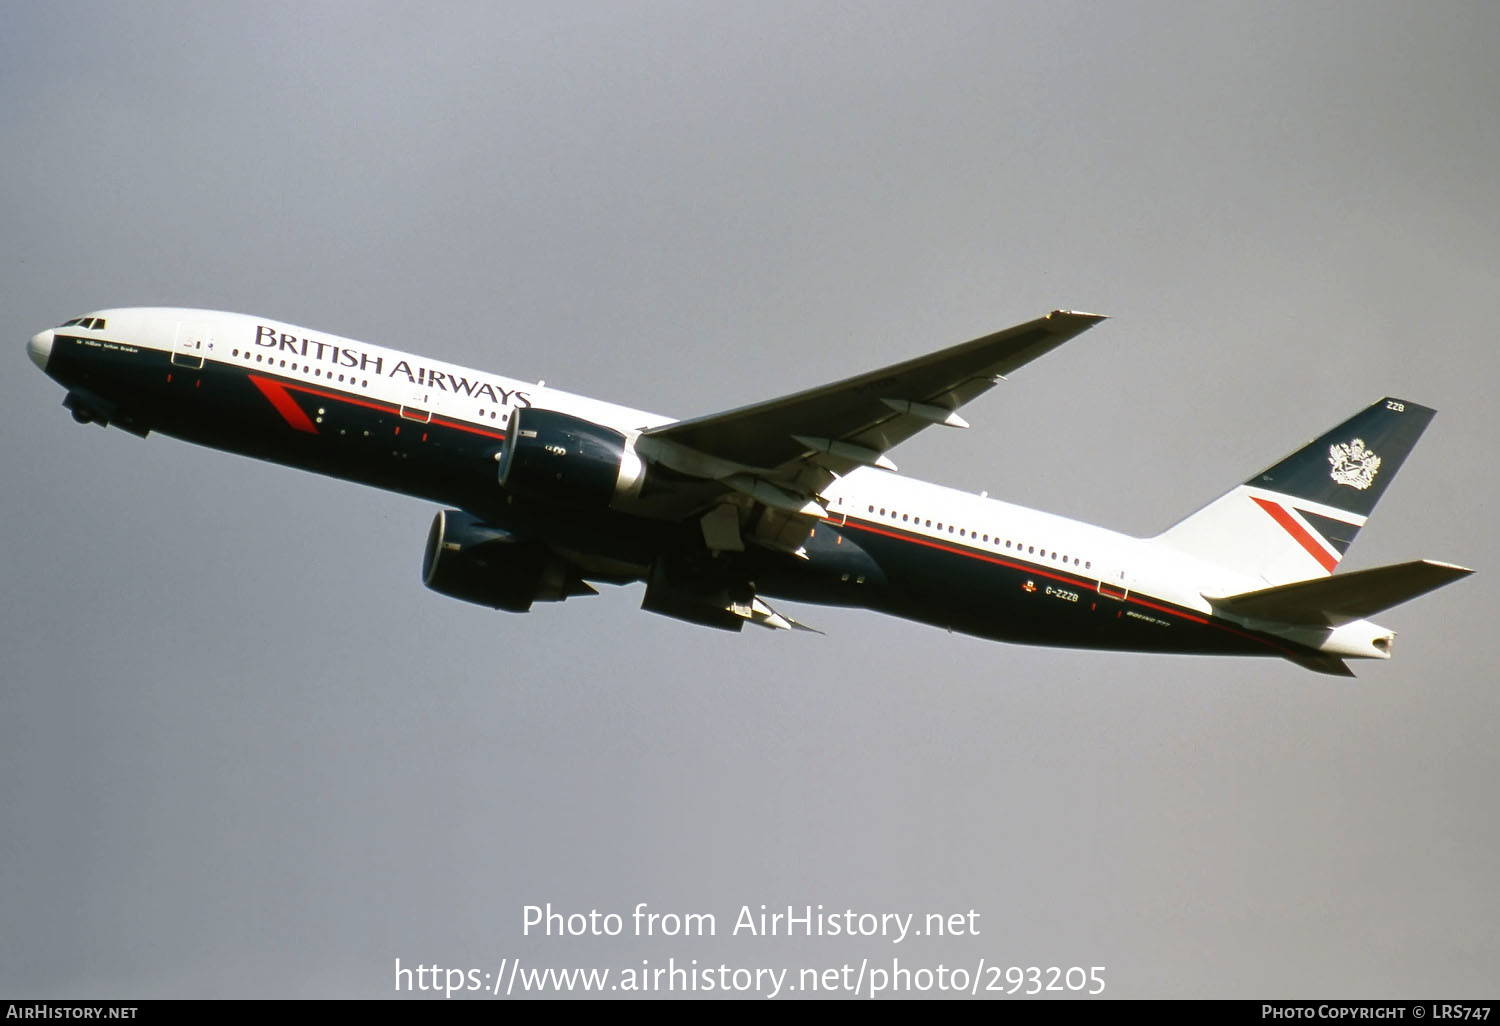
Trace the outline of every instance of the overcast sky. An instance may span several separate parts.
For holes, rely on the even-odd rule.
[[[401,965],[640,968],[642,962],[804,969],[852,964],[1105,966],[1108,996],[1486,996],[1500,976],[1496,611],[1495,304],[1500,275],[1499,7],[1488,3],[225,3],[0,4],[0,300],[13,348],[0,388],[9,442],[0,452],[0,995],[14,997],[388,997]],[[1114,317],[965,409],[969,432],[930,432],[893,453],[905,473],[1141,534],[1152,534],[1383,394],[1437,407],[1438,416],[1345,562],[1351,569],[1429,556],[1479,568],[1475,577],[1379,617],[1400,633],[1391,663],[1356,663],[1357,681],[1317,676],[1283,661],[1089,654],[983,642],[865,612],[787,607],[828,634],[718,633],[639,611],[639,587],[508,616],[426,592],[418,574],[431,506],[171,440],[74,425],[22,349],[29,334],[96,308],[152,303],[245,311],[680,417],[709,413],[867,370],[1068,306]],[[979,936],[847,939],[730,935],[741,905],[884,913],[978,912]],[[525,937],[524,905],[715,914],[708,939]]]

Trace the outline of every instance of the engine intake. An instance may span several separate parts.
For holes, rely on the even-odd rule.
[[[540,543],[527,541],[459,510],[443,510],[436,514],[429,533],[423,560],[423,583],[430,589],[464,601],[515,612],[526,612],[534,601],[561,601],[572,595],[595,593],[572,569]]]
[[[529,499],[583,509],[600,509],[639,492],[646,470],[625,433],[557,411],[533,408],[518,408],[512,411],[498,469],[499,484],[507,491]]]

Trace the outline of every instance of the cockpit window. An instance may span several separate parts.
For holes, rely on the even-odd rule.
[[[59,327],[80,327],[91,330],[104,330],[107,321],[103,318],[91,317],[81,317],[69,320],[65,322]]]

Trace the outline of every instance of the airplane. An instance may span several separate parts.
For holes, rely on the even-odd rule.
[[[415,496],[438,504],[421,563],[424,585],[452,598],[510,612],[597,592],[593,585],[644,582],[643,610],[734,632],[744,626],[812,630],[768,605],[767,598],[869,609],[987,639],[1065,647],[1163,653],[1277,656],[1317,672],[1352,677],[1346,659],[1390,659],[1394,633],[1367,618],[1473,572],[1453,564],[1424,559],[1345,573],[1334,572],[1435,411],[1393,396],[1379,400],[1154,537],[1138,537],[900,475],[888,452],[926,427],[965,428],[959,409],[1019,369],[1106,318],[1064,310],[905,362],[729,411],[679,420],[265,318],[181,307],[104,309],[34,334],[26,345],[31,361],[67,390],[63,403],[77,421],[167,436]]]

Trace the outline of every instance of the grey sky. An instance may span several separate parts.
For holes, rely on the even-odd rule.
[[[638,967],[641,960],[818,969],[852,962],[1106,966],[1110,996],[1471,996],[1493,993],[1500,955],[1495,671],[1489,636],[1496,604],[1493,305],[1500,268],[1494,4],[1110,4],[57,4],[0,5],[0,221],[7,244],[0,293],[11,339],[0,544],[0,996],[388,996],[401,964]],[[31,332],[99,307],[151,303],[243,310],[682,417],[741,404],[902,359],[1065,306],[1115,316],[972,406],[968,433],[931,432],[893,454],[903,472],[1142,534],[1155,532],[1378,396],[1395,393],[1441,411],[1350,555],[1351,568],[1426,556],[1480,568],[1475,577],[1380,618],[1400,632],[1394,660],[1341,682],[1274,661],[1138,657],[1001,646],[864,613],[796,608],[828,635],[721,634],[639,612],[637,588],[507,617],[425,592],[416,573],[431,509],[422,503],[174,442],[75,426],[21,349]],[[728,936],[741,904],[980,914],[980,937],[889,941]],[[523,938],[521,906],[549,902],[563,910],[714,912],[720,935],[702,940]]]

